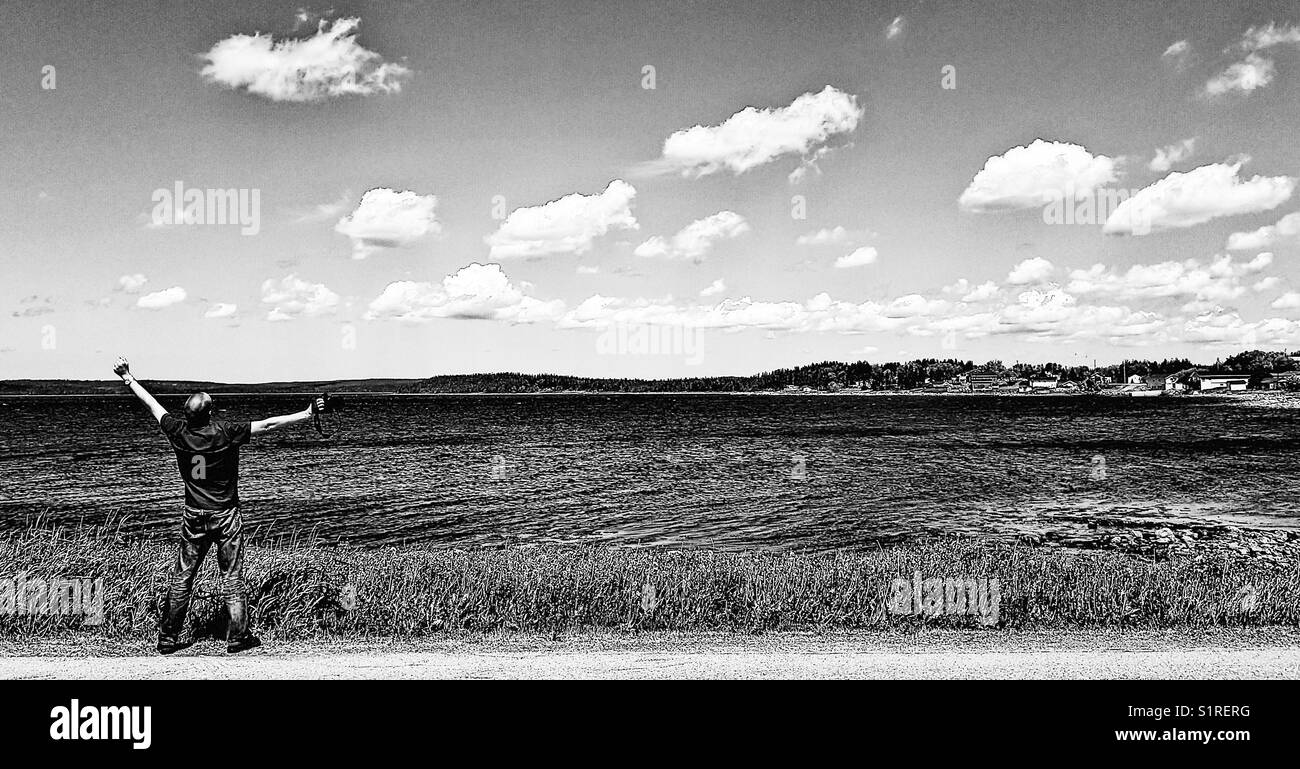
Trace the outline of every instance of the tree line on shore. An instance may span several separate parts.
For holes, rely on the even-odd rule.
[[[1008,366],[997,360],[977,364],[971,360],[923,358],[909,361],[880,363],[827,361],[790,368],[782,368],[747,376],[692,377],[664,379],[607,378],[543,374],[502,373],[435,376],[417,381],[402,389],[407,392],[483,392],[516,393],[559,391],[632,392],[761,392],[793,388],[819,390],[854,388],[877,390],[905,390],[958,381],[964,374],[988,373],[1010,382],[1044,374],[1080,384],[1106,379],[1121,383],[1126,376],[1163,377],[1193,368],[1248,374],[1254,379],[1300,369],[1300,362],[1283,352],[1250,350],[1207,364],[1193,364],[1189,359],[1129,360],[1096,368],[1076,365],[1015,363]]]

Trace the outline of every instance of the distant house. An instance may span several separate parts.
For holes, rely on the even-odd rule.
[[[1192,388],[1193,380],[1197,373],[1197,369],[1191,368],[1170,374],[1164,378],[1164,389],[1168,391],[1184,391]]]
[[[1129,384],[1142,384],[1146,382],[1146,379],[1141,375],[1138,374],[1128,375],[1127,382]]]
[[[1248,387],[1250,375],[1230,372],[1197,372],[1193,377],[1200,391],[1224,390],[1229,391],[1245,391]]]
[[[1048,374],[1041,374],[1030,377],[1029,382],[1029,388],[1032,390],[1056,390],[1059,384],[1059,379],[1057,376]]]
[[[986,372],[971,372],[968,376],[967,380],[972,390],[991,389],[999,385],[1003,378],[998,374]]]
[[[1262,378],[1260,383],[1261,389],[1270,390],[1291,390],[1300,389],[1300,371],[1291,371],[1267,376]]]

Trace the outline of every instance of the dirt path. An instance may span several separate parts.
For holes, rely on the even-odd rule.
[[[594,635],[557,640],[518,636],[424,642],[276,644],[239,656],[226,656],[220,644],[210,642],[169,658],[152,654],[145,645],[91,647],[72,641],[0,645],[0,678],[86,678],[91,679],[174,678],[224,679],[241,678],[818,678],[1188,678],[1201,679],[1300,678],[1300,631],[1284,630],[1161,633],[929,633],[903,637],[866,634],[739,636],[719,634]]]

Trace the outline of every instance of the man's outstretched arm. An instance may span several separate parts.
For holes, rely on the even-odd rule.
[[[323,403],[318,397],[313,405],[302,411],[286,415],[271,417],[251,423],[251,434],[255,435],[264,432],[311,419],[315,408],[323,408]]]
[[[129,370],[129,363],[124,357],[120,357],[116,360],[113,370],[122,380],[136,397],[149,408],[155,420],[161,421],[162,417],[169,412],[141,385],[137,382]]]

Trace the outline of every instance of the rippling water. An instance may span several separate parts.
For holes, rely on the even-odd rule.
[[[1010,535],[1102,515],[1292,528],[1299,527],[1300,411],[1240,407],[1207,400],[1056,397],[822,397],[699,395],[349,396],[346,412],[330,418],[335,434],[323,439],[305,425],[257,438],[243,450],[241,489],[247,524],[265,534],[312,531],[318,538],[368,544],[422,541],[458,545],[601,541],[640,546],[800,549],[854,548],[942,531]],[[39,513],[60,521],[128,515],[126,527],[166,535],[175,527],[183,490],[169,447],[142,406],[126,398],[0,398],[0,525],[19,525]],[[222,419],[254,419],[300,408],[303,396],[217,396]],[[182,399],[162,399],[178,410]]]

